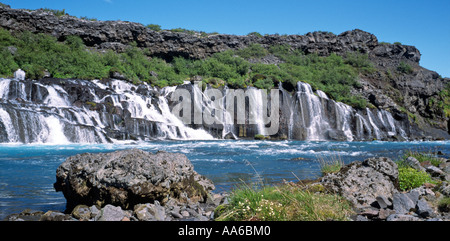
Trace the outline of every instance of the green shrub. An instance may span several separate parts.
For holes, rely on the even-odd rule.
[[[79,18],[85,20],[90,21],[97,21],[99,20],[95,18],[91,18],[86,16],[83,16]]]
[[[266,56],[269,52],[268,50],[263,47],[259,44],[252,44],[247,47],[236,51],[236,54],[240,56],[245,59],[257,58],[261,58]]]
[[[274,55],[278,57],[286,56],[290,54],[291,50],[289,45],[274,45],[269,48],[269,52]]]
[[[264,36],[258,32],[250,32],[252,33],[248,33],[247,36],[255,36],[259,38],[262,38]]]
[[[445,117],[448,118],[450,117],[450,83],[447,83],[447,84],[444,90],[442,90],[439,94],[439,98],[440,96],[441,100],[437,102],[437,107],[442,110]]]
[[[146,27],[154,31],[161,31],[162,29],[160,25],[156,24],[148,24]]]
[[[450,212],[450,197],[443,197],[438,203],[438,207],[439,211],[444,212]]]
[[[65,9],[61,10],[57,10],[53,9],[43,8],[44,9],[40,9],[43,11],[53,13],[55,16],[60,17],[65,15],[69,15],[65,12]]]
[[[185,33],[193,35],[197,32],[193,30],[190,30],[182,28],[177,28],[169,30],[172,32],[179,33]]]
[[[19,65],[15,62],[14,58],[10,52],[5,48],[1,49],[0,50],[0,76],[8,77],[12,77],[15,70],[19,69]]]
[[[433,182],[430,176],[425,172],[416,170],[416,169],[410,167],[400,166],[399,167],[399,186],[400,190],[405,191],[413,189],[421,186],[425,183],[429,183]]]
[[[368,54],[363,54],[356,52],[350,52],[346,54],[345,59],[345,63],[350,65],[356,68],[361,72],[373,73],[376,69],[373,66],[372,61],[371,63],[368,57]]]
[[[399,64],[399,66],[397,68],[398,71],[405,74],[412,74],[413,72],[413,68],[408,64],[402,61]]]
[[[263,89],[270,90],[274,88],[274,83],[275,81],[270,77],[266,77],[264,78],[257,79],[253,82],[253,86],[259,89]]]

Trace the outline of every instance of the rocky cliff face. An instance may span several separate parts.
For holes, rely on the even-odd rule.
[[[376,70],[372,73],[361,74],[359,78],[362,87],[352,91],[360,94],[376,107],[391,112],[395,120],[401,122],[407,119],[416,130],[414,136],[420,138],[429,136],[437,138],[449,138],[449,122],[445,111],[439,103],[445,102],[442,92],[448,85],[449,79],[440,77],[438,73],[423,68],[419,65],[421,54],[415,47],[398,44],[379,43],[375,35],[359,30],[348,31],[337,35],[326,32],[315,32],[304,35],[292,35],[284,36],[276,35],[258,36],[254,35],[242,36],[218,34],[203,36],[199,34],[179,33],[168,31],[154,31],[138,23],[119,21],[89,21],[66,15],[58,17],[48,12],[40,10],[34,11],[8,8],[0,6],[0,27],[13,31],[30,31],[34,33],[41,33],[50,34],[61,40],[68,36],[75,35],[80,36],[86,45],[94,49],[101,50],[112,49],[119,52],[125,50],[131,43],[136,43],[138,47],[147,49],[151,55],[166,59],[170,59],[176,56],[198,59],[205,58],[215,53],[233,49],[240,49],[256,43],[266,47],[274,45],[289,45],[293,49],[301,49],[305,54],[314,53],[324,56],[334,53],[344,55],[349,52],[367,53]],[[399,67],[402,63],[412,67],[407,71],[400,71]],[[271,63],[278,60],[260,60]]]
[[[307,53],[318,53],[322,55],[328,55],[332,53],[345,53],[351,51],[357,51],[365,53],[372,53],[377,56],[408,60],[419,63],[421,53],[413,46],[403,46],[399,48],[389,48],[379,45],[376,37],[369,33],[359,30],[345,32],[339,35],[326,32],[316,32],[303,35],[294,35],[282,36],[278,35],[258,36],[254,35],[242,36],[219,34],[204,36],[186,33],[177,33],[169,31],[154,31],[138,23],[119,21],[89,21],[66,15],[58,17],[49,12],[39,10],[33,11],[0,7],[0,26],[6,29],[18,31],[30,31],[34,33],[43,33],[50,34],[60,39],[73,35],[80,36],[87,46],[95,47],[99,49],[107,49],[122,50],[135,41],[139,47],[148,48],[153,55],[165,57],[181,56],[193,58],[205,58],[212,54],[230,49],[238,49],[256,43],[266,46],[287,44],[296,49],[300,49]]]

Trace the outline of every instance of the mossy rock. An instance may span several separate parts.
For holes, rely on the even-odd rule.
[[[322,193],[326,191],[325,187],[323,185],[316,183],[318,184],[313,184],[307,188],[308,191],[314,193]]]
[[[254,136],[254,139],[257,140],[265,140],[266,138],[266,136],[258,134]]]
[[[228,205],[224,204],[220,204],[222,205],[217,206],[214,211],[214,215],[216,219],[218,218],[226,212],[228,208]]]

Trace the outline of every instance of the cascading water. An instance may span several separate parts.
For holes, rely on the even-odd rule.
[[[310,85],[302,82],[297,82],[297,92],[293,95],[282,88],[282,84],[280,84],[280,89],[283,97],[281,110],[285,119],[288,131],[287,135],[289,139],[297,139],[315,141],[334,140],[347,141],[380,139],[398,135],[407,140],[405,131],[397,124],[390,113],[384,110],[374,110],[366,109],[365,113],[356,110],[350,106],[330,99],[323,91],[318,90],[314,93]],[[374,113],[379,117],[376,119]]]
[[[45,143],[63,144],[68,143],[102,143],[120,140],[183,139],[213,139],[213,136],[220,138],[252,137],[256,134],[265,135],[269,100],[262,90],[251,87],[241,90],[245,97],[240,97],[245,103],[234,103],[234,98],[239,96],[227,95],[238,92],[225,87],[214,92],[209,86],[204,93],[197,84],[186,83],[182,86],[159,89],[145,84],[135,85],[119,80],[100,81],[70,80],[57,80],[47,79],[36,81],[17,79],[0,79],[0,142]],[[318,141],[331,140],[366,140],[381,139],[395,136],[408,137],[402,126],[388,111],[375,109],[356,110],[349,106],[332,100],[323,92],[319,90],[314,92],[309,84],[299,82],[293,92],[289,92],[280,85],[280,133],[290,139]],[[201,115],[193,115],[192,124],[184,123],[171,112],[173,105],[170,97],[178,88],[187,89],[193,98],[191,110]],[[212,118],[214,124],[203,124],[205,115]],[[226,109],[243,107],[245,111],[238,113]],[[207,93],[221,93],[220,97],[211,98]],[[243,123],[235,123],[244,117],[248,119]]]
[[[279,86],[280,90],[282,93],[282,101],[280,107],[281,105],[283,116],[285,121],[284,122],[287,129],[287,135],[286,135],[288,139],[293,139],[294,116],[294,107],[295,103],[293,100],[293,96],[287,91],[283,88],[282,83],[280,83]]]
[[[296,94],[296,104],[299,108],[299,113],[301,121],[301,125],[304,131],[303,136],[304,135],[306,140],[310,140],[315,141],[325,140],[324,131],[329,129],[329,123],[325,119],[323,113],[323,109],[322,105],[321,98],[314,94],[310,85],[302,82],[297,82],[297,88],[298,90]]]
[[[168,139],[212,139],[211,135],[202,130],[195,130],[187,127],[170,112],[165,94],[170,93],[175,88],[162,90],[163,95],[155,98],[134,93],[137,87],[123,81],[115,80],[108,83],[97,81],[66,80],[64,85],[60,85],[46,81],[26,81],[6,79],[0,79],[0,86],[0,131],[3,135],[2,142],[45,143],[63,144],[72,142],[79,143],[104,143],[111,142],[115,139],[126,139],[130,138],[143,139],[157,138]],[[67,91],[73,91],[76,87],[78,92],[86,88],[81,97],[87,99],[83,103],[73,98],[73,94]],[[119,114],[107,113],[112,112],[129,113],[129,117],[125,118]],[[111,139],[107,132],[117,132]],[[148,91],[156,91],[153,87],[145,86]],[[75,85],[69,89],[67,85]],[[80,98],[77,92],[75,98]],[[127,133],[122,136],[120,132]],[[96,95],[101,92],[101,96]]]
[[[264,109],[262,108],[265,108],[264,101],[268,101],[263,99],[262,90],[261,90],[254,88],[249,88],[247,90],[249,98],[249,120],[251,120],[250,124],[255,124],[257,127],[257,134],[262,135],[266,135],[265,131],[264,116],[263,117]]]
[[[227,108],[229,103],[231,102],[227,102],[227,97],[229,93],[229,88],[225,86],[224,90],[225,94],[223,99],[222,102],[223,111],[223,127],[222,138],[226,138],[228,134],[229,136],[230,134],[233,139],[237,139],[237,137],[235,133],[234,134],[235,129],[234,120],[234,116],[231,115],[230,112],[226,111]],[[230,107],[234,109],[234,105]]]

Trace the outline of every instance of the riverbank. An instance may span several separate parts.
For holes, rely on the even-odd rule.
[[[71,194],[66,190],[65,195],[70,207],[65,213],[53,211],[46,212],[26,210],[18,214],[9,215],[5,220],[13,221],[22,220],[43,220],[52,221],[73,220],[108,221],[173,221],[177,220],[198,221],[224,220],[241,221],[256,220],[260,221],[303,220],[311,221],[344,220],[365,221],[369,220],[410,221],[430,220],[435,221],[450,221],[448,200],[450,195],[449,174],[449,159],[439,158],[440,163],[431,163],[412,157],[408,158],[408,168],[422,171],[431,178],[408,188],[403,185],[417,176],[404,176],[405,163],[395,162],[388,158],[372,158],[342,166],[339,171],[327,174],[314,181],[304,181],[288,182],[278,185],[255,188],[249,184],[229,192],[213,193],[213,183],[194,173],[192,164],[184,155],[161,152],[153,154],[137,150],[129,150],[104,154],[79,155],[69,158],[58,169],[59,177],[55,187],[62,191],[61,185],[72,185],[71,192],[76,191],[78,196]],[[165,159],[177,163],[183,159],[185,171],[174,174],[161,174],[162,180],[153,179],[152,184],[144,184],[140,167],[152,162],[140,162],[138,157],[156,161],[157,167]],[[192,180],[202,180],[201,184],[193,182],[181,188],[180,184],[174,184],[176,180],[186,183],[188,179],[180,178],[189,172]],[[137,195],[149,198],[136,202],[132,189],[142,191],[144,186],[154,189]],[[100,188],[105,181],[109,183],[105,189]],[[165,182],[166,187],[157,185]],[[193,191],[192,187],[196,187],[198,191]],[[158,197],[158,193],[166,193]],[[96,164],[101,166],[93,168]]]

